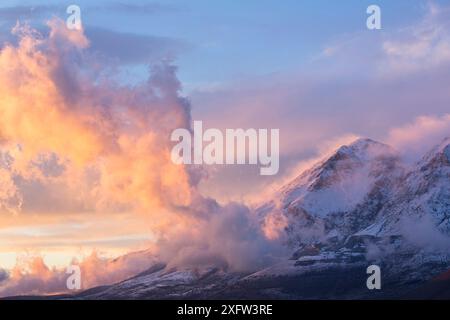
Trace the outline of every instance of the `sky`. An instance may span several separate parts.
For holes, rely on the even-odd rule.
[[[251,0],[238,4],[234,1],[168,1],[159,2],[145,1],[120,2],[102,1],[79,1],[75,3],[82,8],[82,17],[85,28],[96,27],[118,32],[163,39],[167,40],[168,52],[161,51],[163,55],[169,53],[175,55],[180,69],[179,76],[188,91],[248,77],[257,76],[280,72],[287,72],[305,65],[312,59],[330,42],[341,36],[364,31],[366,17],[366,9],[373,1],[350,0],[336,5],[327,0],[311,1],[285,1],[281,4],[268,0],[261,1]],[[428,1],[417,1],[397,0],[395,1],[376,1],[383,10],[383,31],[390,32],[414,22],[421,18]],[[3,8],[20,7],[17,11],[12,10],[8,13],[3,13],[3,20],[9,20],[9,26],[20,18],[31,19],[37,23],[53,15],[64,17],[67,6],[73,3],[29,1],[10,1],[6,0],[1,2]],[[27,6],[36,7],[37,14],[26,14]],[[139,56],[152,58],[151,52],[142,52]],[[438,5],[447,1],[433,1]],[[147,48],[154,51],[159,48]],[[151,40],[142,38],[143,42]],[[145,62],[145,58],[140,61],[132,62]]]
[[[88,260],[93,250],[101,256],[112,257],[156,246],[185,259],[204,241],[210,241],[211,256],[218,245],[213,234],[199,236],[197,231],[212,223],[220,234],[222,219],[208,216],[207,211],[228,212],[246,228],[246,207],[261,200],[261,196],[298,174],[303,165],[336,147],[358,137],[368,137],[393,145],[411,162],[450,133],[449,101],[450,61],[450,0],[417,0],[281,1],[260,0],[236,1],[214,0],[170,1],[16,1],[3,0],[0,6],[0,140],[1,146],[0,177],[0,269],[11,270],[26,256],[39,256],[49,266],[66,266],[74,257]],[[192,120],[200,120],[209,128],[280,128],[280,172],[277,176],[261,177],[257,166],[214,166],[203,168],[179,168],[168,160],[169,142],[167,138],[174,127],[189,127]],[[81,7],[82,32],[69,32],[64,25],[67,6],[72,4]],[[366,7],[375,3],[381,8],[382,30],[368,30]],[[181,249],[180,234],[194,240],[190,250]],[[250,242],[241,248],[231,241],[229,251],[245,252],[254,245]],[[236,259],[229,253],[225,258],[236,263]]]

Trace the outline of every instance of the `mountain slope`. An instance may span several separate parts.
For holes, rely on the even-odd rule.
[[[269,215],[282,213],[288,219],[288,226],[287,230],[291,243],[299,243],[320,241],[332,237],[344,238],[371,225],[387,200],[390,196],[394,185],[398,184],[404,172],[399,156],[393,149],[388,146],[369,139],[360,139],[347,146],[342,146],[326,160],[320,162],[304,172],[290,183],[281,189],[274,199],[262,206],[257,210],[262,220]]]
[[[378,234],[384,234],[401,233],[404,229],[409,227],[415,231],[415,237],[419,236],[417,232],[433,232],[434,226],[443,234],[450,235],[450,138],[446,138],[438,145],[425,155],[404,177],[401,184],[395,189],[392,197],[384,207],[376,225]],[[414,226],[421,226],[421,230]]]
[[[214,266],[200,266],[196,268],[168,267],[163,263],[155,263],[145,272],[114,285],[91,289],[74,296],[62,296],[58,298],[84,299],[136,298],[143,299],[208,299],[212,298],[255,299],[267,298],[286,299],[343,299],[360,298],[369,299],[386,298],[419,297],[428,294],[434,298],[439,298],[439,293],[447,293],[449,281],[433,281],[433,276],[450,271],[450,139],[447,138],[428,153],[417,163],[412,166],[403,164],[399,155],[387,145],[368,139],[360,139],[349,145],[340,147],[328,158],[311,167],[277,192],[272,199],[261,205],[256,212],[263,225],[268,217],[286,219],[286,245],[291,249],[292,255],[284,260],[260,270],[246,273],[233,272]],[[382,290],[368,290],[366,286],[366,268],[373,264],[380,266],[382,273]]]

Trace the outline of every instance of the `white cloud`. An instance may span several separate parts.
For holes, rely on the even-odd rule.
[[[434,4],[429,4],[427,13],[419,24],[401,30],[397,35],[386,40],[382,44],[383,52],[385,55],[385,63],[382,65],[383,71],[390,74],[395,73],[406,73],[418,71],[436,67],[450,62],[450,9],[446,7],[441,7]]]

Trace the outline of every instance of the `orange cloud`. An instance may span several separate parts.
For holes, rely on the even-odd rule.
[[[0,205],[3,210],[15,211],[22,215],[59,215],[74,219],[75,214],[85,213],[85,218],[95,221],[90,215],[112,212],[107,219],[121,219],[116,213],[141,213],[158,247],[153,251],[163,260],[173,264],[216,263],[239,270],[255,267],[266,261],[265,257],[272,249],[246,207],[234,204],[221,207],[213,200],[202,197],[196,190],[200,174],[195,169],[173,164],[170,155],[171,148],[170,134],[175,128],[190,128],[190,106],[188,100],[180,96],[180,84],[176,76],[176,68],[166,62],[153,66],[147,81],[131,87],[110,79],[109,68],[84,51],[89,44],[82,31],[68,31],[61,20],[51,20],[48,25],[51,33],[46,38],[28,27],[19,25],[13,30],[19,38],[18,45],[5,45],[0,53],[0,186],[5,186],[0,193]],[[40,257],[17,264],[0,294],[53,293],[65,291],[62,270],[47,267]],[[149,261],[130,264],[113,263],[93,255],[80,262],[85,275],[85,287],[114,282],[136,273],[149,266]],[[62,237],[52,236],[47,241],[63,241]],[[84,236],[82,227],[74,240]]]
[[[3,203],[14,196],[22,197],[26,208],[33,210],[33,195],[26,197],[20,185],[10,183],[17,177],[29,182],[38,183],[42,193],[56,193],[71,199],[67,204],[71,204],[78,197],[78,207],[95,210],[115,208],[130,208],[151,213],[153,209],[189,205],[192,189],[185,167],[174,165],[170,160],[169,132],[175,128],[189,126],[189,104],[178,95],[179,84],[175,77],[174,67],[163,65],[154,68],[148,82],[132,88],[105,80],[100,73],[93,74],[90,69],[92,62],[83,50],[90,44],[81,31],[68,30],[60,19],[48,22],[50,32],[47,38],[26,26],[17,25],[13,32],[20,38],[17,46],[7,45],[0,51],[0,134],[3,154],[12,160],[3,166],[9,171],[13,179],[9,179],[5,173],[2,182],[7,187],[5,195],[0,197]],[[61,169],[57,174],[45,172],[44,167],[49,167],[53,155]]]
[[[66,283],[69,276],[64,268],[59,269],[48,267],[41,256],[24,256],[17,260],[16,266],[9,272],[6,284],[0,283],[0,296],[33,295],[56,294],[68,293],[68,289]],[[123,256],[117,259],[106,259],[101,257],[95,252],[88,256],[82,262],[73,261],[73,264],[80,267],[81,284],[83,289],[105,284],[111,284],[128,278],[147,269],[155,262],[153,256],[147,251],[143,251]]]

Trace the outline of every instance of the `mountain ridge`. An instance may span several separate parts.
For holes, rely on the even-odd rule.
[[[450,139],[446,138],[423,157],[420,161],[409,167],[404,164],[399,153],[389,146],[370,139],[359,139],[351,144],[339,148],[327,158],[313,165],[284,186],[268,201],[261,204],[255,211],[262,227],[268,217],[286,219],[287,223],[284,229],[285,244],[290,250],[290,256],[266,267],[248,272],[236,272],[212,266],[201,266],[197,268],[169,267],[161,262],[156,262],[146,271],[116,284],[90,289],[78,294],[52,297],[58,299],[278,299],[384,299],[410,297],[419,298],[428,295],[439,299],[439,292],[448,292],[444,287],[449,285],[447,280],[436,283],[436,276],[446,274],[450,269]],[[382,273],[382,290],[369,291],[366,286],[366,268],[373,264],[380,266]]]
[[[285,229],[288,239],[286,243],[293,250],[290,258],[257,271],[245,274],[221,270],[217,268],[178,270],[159,269],[146,275],[145,279],[139,277],[121,283],[121,289],[110,287],[107,292],[83,297],[95,299],[113,296],[128,297],[124,284],[133,292],[132,297],[156,299],[163,298],[272,298],[290,299],[329,298],[396,298],[406,296],[412,291],[417,298],[417,290],[435,276],[450,269],[450,251],[448,246],[434,248],[410,240],[399,227],[402,216],[425,217],[446,216],[450,210],[449,161],[450,139],[447,138],[425,155],[421,161],[409,168],[402,163],[401,156],[390,146],[368,139],[358,139],[351,144],[338,148],[331,156],[307,169],[276,193],[277,197],[261,205],[256,211],[263,224],[266,217],[272,214],[284,214],[289,222]],[[407,215],[401,211],[411,209],[411,202],[419,196],[417,189],[441,201],[439,209]],[[365,288],[366,269],[369,264],[379,264],[383,271],[384,290],[374,293]],[[441,232],[443,237],[448,237],[450,233],[446,228],[438,228],[433,232]],[[325,205],[317,202],[332,196],[334,201]],[[432,206],[424,200],[422,207]],[[172,284],[167,278],[176,280]],[[149,285],[142,288],[142,282]]]

